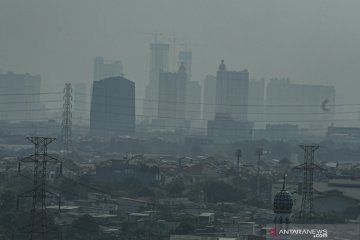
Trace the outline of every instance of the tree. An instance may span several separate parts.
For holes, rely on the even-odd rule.
[[[245,195],[242,191],[230,185],[223,182],[217,181],[213,181],[207,183],[204,188],[205,193],[208,201],[211,202],[233,202],[241,200]]]

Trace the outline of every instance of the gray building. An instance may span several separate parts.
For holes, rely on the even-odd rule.
[[[40,98],[40,91],[41,79],[39,75],[21,74],[16,74],[12,72],[9,72],[5,74],[0,74],[0,120],[16,121],[42,120],[38,118],[45,117],[45,106],[41,103]]]
[[[150,46],[150,60],[149,77],[149,81],[146,87],[145,92],[145,99],[143,105],[143,113],[145,121],[150,121],[157,118],[158,112],[158,107],[159,85],[159,72],[168,72],[169,68],[169,44],[157,43],[152,43]]]
[[[254,127],[259,129],[260,128],[264,128],[265,126],[265,79],[255,80],[254,79],[249,82],[249,87],[248,108],[248,120],[254,123]]]
[[[183,63],[185,67],[187,75],[187,80],[190,81],[192,80],[191,76],[192,62],[192,52],[190,51],[180,51],[178,57],[179,62],[180,64]]]
[[[158,122],[161,127],[168,129],[173,129],[182,128],[186,127],[185,115],[186,103],[185,105],[186,95],[186,91],[187,77],[185,68],[182,63],[177,73],[164,72],[160,72],[159,78],[158,117]]]
[[[222,143],[228,143],[240,141],[245,140],[252,140],[252,134],[253,124],[248,121],[244,121],[234,120],[229,113],[216,113],[215,118],[208,121],[207,130],[207,136],[215,142]]]
[[[87,85],[84,83],[76,83],[74,87],[74,96],[73,113],[73,121],[75,124],[82,125],[88,125],[89,120],[88,122],[89,116],[88,117],[87,98]]]
[[[113,77],[102,80],[95,81],[93,85],[93,89],[90,116],[90,128],[91,134],[107,137],[124,135],[129,136],[133,135],[135,130],[135,83],[123,77]]]
[[[248,121],[247,115],[248,109],[247,107],[248,103],[249,79],[249,74],[248,70],[238,71],[227,71],[223,59],[217,72],[216,83],[216,113],[228,113],[232,119],[242,121]]]
[[[271,79],[266,89],[266,118],[269,124],[280,123],[285,123],[298,125],[301,128],[306,128],[312,131],[313,135],[323,135],[325,132],[328,126],[330,126],[334,118],[335,90],[334,86],[309,85],[305,84],[297,84],[291,83],[289,79]]]
[[[198,81],[187,81],[186,86],[186,119],[190,124],[190,128],[195,131],[198,131],[202,126],[203,128],[203,121],[201,118],[201,87]]]
[[[96,57],[94,61],[94,81],[98,81],[104,79],[112,77],[116,77],[124,75],[123,74],[123,66],[121,62],[122,61],[114,61],[106,60],[105,61],[103,57]]]
[[[213,120],[215,116],[216,96],[216,77],[212,75],[207,75],[204,81],[203,90],[203,101],[202,114],[202,118],[205,120]]]
[[[227,71],[223,59],[217,72],[216,81],[216,95],[215,118],[207,122],[207,135],[215,141],[222,142],[233,142],[252,138],[252,132],[253,124],[247,120],[249,81],[249,74],[247,70],[239,71]]]

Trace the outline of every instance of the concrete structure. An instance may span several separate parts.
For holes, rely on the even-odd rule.
[[[33,119],[38,121],[45,113],[45,106],[40,101],[40,91],[41,79],[39,75],[21,74],[16,74],[12,72],[9,72],[5,74],[0,74],[0,120],[15,121],[29,121]]]
[[[106,60],[105,61],[103,57],[96,57],[94,61],[94,81],[97,81],[112,77],[118,77],[123,75],[123,67],[121,61],[112,61]]]
[[[215,116],[216,96],[216,77],[212,75],[207,75],[204,81],[203,94],[203,99],[202,118],[205,120],[213,120]]]
[[[252,135],[253,123],[246,121],[238,121],[231,118],[229,113],[216,113],[214,120],[208,121],[207,132],[207,136],[215,142],[224,143],[229,143],[239,141],[252,139]]]
[[[258,128],[257,129],[266,127],[265,126],[265,93],[265,82],[264,78],[259,80],[251,80],[249,83],[249,88],[248,105],[249,103],[248,110],[248,120],[254,122],[254,128]]]
[[[73,109],[72,107],[73,115],[73,121],[75,124],[82,125],[88,125],[89,114],[87,106],[87,87],[85,83],[76,83],[74,89]]]
[[[144,120],[149,121],[157,118],[158,113],[158,109],[159,83],[159,72],[167,72],[169,67],[169,44],[157,43],[152,43],[150,46],[150,62],[149,77],[149,81],[145,91],[145,99],[143,105],[143,110]]]
[[[332,86],[308,85],[291,83],[289,79],[271,79],[266,90],[266,110],[267,114],[266,118],[269,124],[280,123],[298,124],[300,128],[308,128],[313,131],[313,135],[323,135],[325,132],[327,127],[332,123],[334,116],[335,92],[335,88]]]
[[[114,77],[94,82],[92,97],[90,119],[90,130],[93,135],[98,135],[106,137],[125,135],[133,135],[135,130],[135,83],[122,77]]]
[[[192,64],[192,52],[190,51],[180,51],[178,57],[179,64],[183,63],[185,67],[187,75],[187,80],[190,81],[192,80],[191,76]]]
[[[254,139],[258,140],[263,139],[279,141],[283,141],[294,140],[298,139],[300,136],[300,131],[297,125],[287,124],[266,124],[266,125],[265,129],[260,129],[254,130]]]
[[[185,68],[182,63],[177,73],[164,72],[160,72],[159,79],[158,114],[158,122],[162,128],[169,129],[186,128],[185,119],[185,111],[186,91],[187,77]]]
[[[247,115],[248,109],[247,105],[248,105],[249,78],[249,73],[246,69],[242,71],[227,71],[223,59],[217,72],[216,83],[216,113],[225,113],[229,114],[232,119],[242,121],[247,121],[248,119]]]
[[[186,107],[186,112],[185,116],[186,120],[190,122],[190,128],[194,131],[198,131],[202,126],[203,128],[203,122],[201,118],[201,87],[198,81],[187,81],[186,86],[186,104],[185,109]]]
[[[208,121],[207,130],[207,135],[215,141],[222,142],[230,142],[239,141],[252,138],[252,132],[253,124],[247,121],[249,81],[249,75],[248,70],[238,71],[227,71],[223,60],[222,60],[217,72],[216,81],[216,89],[215,116],[213,120]]]
[[[355,143],[359,143],[360,141],[360,128],[348,127],[341,127],[330,126],[327,130],[327,137],[333,141],[338,142]]]

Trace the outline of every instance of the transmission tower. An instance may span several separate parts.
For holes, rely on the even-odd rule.
[[[65,155],[70,152],[72,151],[72,111],[71,113],[72,105],[72,90],[71,83],[67,83],[65,84],[63,100],[64,101],[63,106],[62,130],[62,149]]]
[[[317,145],[300,145],[304,152],[304,163],[295,167],[294,170],[303,170],[304,174],[302,189],[302,198],[300,214],[300,220],[304,223],[309,223],[314,215],[313,202],[313,191],[314,193],[313,184],[313,178],[314,172],[318,171],[324,171],[326,170],[319,166],[314,163],[314,152],[320,147]]]
[[[26,138],[33,143],[35,148],[34,154],[20,160],[18,164],[18,172],[21,173],[21,163],[32,163],[34,167],[33,174],[33,188],[18,195],[17,207],[19,208],[20,198],[31,198],[32,202],[30,214],[30,223],[21,229],[26,232],[29,240],[38,239],[45,240],[48,233],[51,232],[48,228],[48,220],[46,208],[46,202],[48,198],[52,198],[57,199],[60,208],[60,195],[54,193],[48,190],[46,185],[47,175],[47,164],[51,162],[60,164],[60,174],[61,172],[61,162],[55,158],[48,155],[47,152],[47,146],[56,139],[55,138],[37,137]]]

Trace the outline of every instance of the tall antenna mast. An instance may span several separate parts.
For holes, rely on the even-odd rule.
[[[72,90],[71,83],[66,83],[65,86],[64,90],[63,103],[63,109],[62,130],[62,149],[64,153],[64,156],[68,153],[72,151],[72,111],[71,113],[72,105]]]

